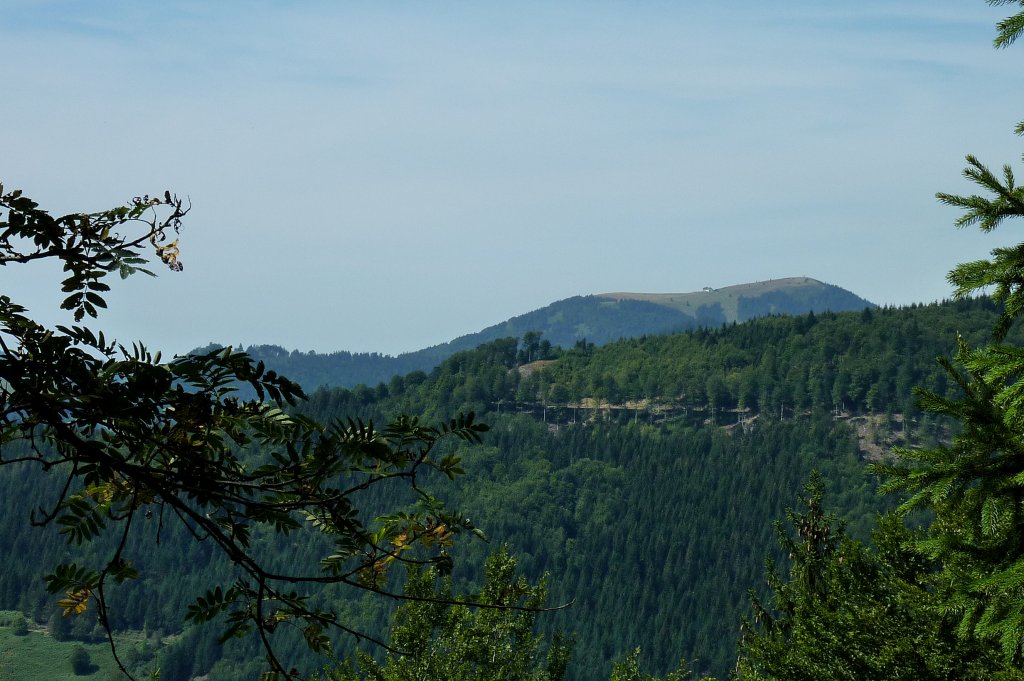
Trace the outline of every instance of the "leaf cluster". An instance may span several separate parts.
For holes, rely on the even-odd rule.
[[[401,653],[388,653],[381,662],[365,653],[332,671],[329,678],[333,681],[400,681],[406,679],[459,679],[465,681],[500,681],[506,679],[521,679],[525,681],[560,681],[564,678],[573,643],[556,632],[546,647],[542,636],[534,633],[535,622],[547,599],[546,578],[533,585],[517,572],[517,560],[503,547],[486,559],[483,587],[470,597],[453,597],[450,580],[435,569],[410,568],[404,594],[412,600],[401,606],[392,619],[390,641]]]
[[[47,578],[47,589],[63,596],[58,604],[67,616],[81,614],[93,604],[100,622],[109,630],[109,586],[140,576],[125,548],[132,526],[155,518],[157,544],[165,522],[180,522],[197,542],[210,542],[236,565],[237,580],[211,589],[189,608],[187,619],[200,623],[223,616],[226,626],[222,639],[256,633],[265,646],[272,677],[287,673],[273,652],[272,636],[281,623],[299,628],[311,649],[329,651],[329,630],[352,631],[334,611],[314,605],[307,591],[335,584],[404,598],[386,590],[387,574],[394,564],[432,565],[441,570],[451,569],[447,550],[458,533],[476,530],[466,518],[448,510],[420,484],[426,471],[437,471],[450,478],[462,473],[458,458],[438,446],[449,438],[478,444],[487,427],[468,413],[432,426],[401,416],[380,427],[351,418],[320,424],[293,409],[305,396],[300,387],[241,352],[226,348],[164,360],[139,343],[126,347],[82,325],[43,327],[7,296],[0,296],[0,465],[29,462],[65,480],[52,503],[31,512],[33,525],[55,524],[71,544],[80,545],[112,532],[115,547],[103,565],[60,564]],[[63,307],[73,311],[76,322],[105,308],[106,276],[115,270],[123,277],[142,271],[147,247],[172,270],[180,270],[177,234],[188,208],[168,191],[162,198],[138,197],[128,205],[93,214],[73,214],[54,219],[21,193],[0,190],[0,265],[26,264],[45,259],[61,261],[67,274]],[[332,549],[315,569],[276,570],[258,548],[258,537],[308,531],[326,537]],[[375,519],[362,517],[359,502],[370,490],[389,486],[413,491],[417,507]],[[239,385],[256,397],[239,399]]]

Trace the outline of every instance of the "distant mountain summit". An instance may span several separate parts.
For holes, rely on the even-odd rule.
[[[649,302],[682,312],[704,326],[707,319],[717,319],[721,323],[742,322],[756,317],[778,314],[796,315],[824,311],[840,312],[877,307],[873,304],[843,288],[806,277],[791,277],[730,286],[721,288],[705,287],[699,291],[688,293],[629,293],[621,292],[601,294],[597,297],[614,300],[636,300]]]
[[[311,389],[324,385],[351,387],[360,384],[372,385],[389,380],[392,376],[420,370],[429,371],[455,353],[501,338],[520,338],[529,332],[540,332],[551,345],[567,347],[584,340],[599,345],[625,338],[672,333],[703,327],[714,327],[774,314],[798,315],[810,312],[840,312],[875,308],[874,304],[842,288],[807,277],[794,277],[718,288],[708,287],[691,293],[633,293],[621,292],[571,297],[448,342],[393,357],[374,353],[337,352],[328,354],[293,352],[271,345],[251,346],[247,350],[270,367]]]

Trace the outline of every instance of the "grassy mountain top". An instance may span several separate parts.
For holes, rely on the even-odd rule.
[[[599,298],[619,301],[630,300],[649,302],[693,316],[702,308],[719,308],[726,322],[739,322],[767,314],[801,314],[811,311],[846,311],[874,307],[872,303],[842,288],[807,277],[790,277],[736,285],[719,288],[706,287],[701,290],[687,293],[646,293],[618,292],[599,294]]]
[[[644,293],[618,292],[599,294],[599,297],[644,300],[661,304],[680,303],[697,298],[709,299],[716,297],[708,294],[718,294],[732,296],[754,296],[769,292],[804,287],[820,289],[831,286],[812,278],[806,277],[789,277],[728,286],[719,288],[705,287],[700,290],[687,293]],[[670,306],[680,306],[676,304]]]

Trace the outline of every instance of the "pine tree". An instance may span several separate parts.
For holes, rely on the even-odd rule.
[[[894,517],[883,518],[874,535],[875,550],[848,538],[834,515],[825,513],[821,480],[812,476],[801,499],[803,510],[788,513],[790,529],[779,526],[779,544],[788,555],[788,568],[784,577],[770,561],[767,568],[771,598],[766,603],[752,594],[754,620],[744,622],[735,675],[743,681],[888,681],[902,679],[917,681],[1020,679],[1024,676],[1004,666],[998,651],[974,640],[962,641],[936,614],[937,598],[933,588],[934,566],[915,546],[910,532]]]
[[[1024,663],[1024,380],[1024,349],[1004,342],[1012,325],[1024,312],[1024,243],[992,250],[992,258],[959,264],[948,276],[959,299],[987,290],[1003,307],[989,345],[973,348],[960,338],[954,360],[940,359],[949,376],[959,385],[962,395],[951,399],[928,391],[917,391],[923,409],[952,418],[961,429],[950,445],[918,451],[907,449],[899,451],[899,464],[875,467],[890,478],[884,489],[910,493],[901,510],[924,508],[935,514],[929,538],[921,543],[923,549],[942,564],[946,614],[956,619],[962,640],[974,636],[998,641],[1006,660],[1019,667]],[[968,156],[964,176],[983,189],[986,195],[963,196],[939,193],[939,201],[965,211],[956,222],[957,227],[976,226],[991,233],[1007,219],[1024,217],[1024,187],[1017,186],[1012,168],[1005,164],[1000,174],[992,171],[974,156]],[[1024,11],[999,22],[995,46],[1007,47],[1024,32]],[[1022,0],[988,0],[992,5],[1023,4]],[[1015,131],[1024,135],[1024,122]]]

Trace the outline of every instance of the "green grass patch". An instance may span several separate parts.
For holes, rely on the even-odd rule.
[[[738,302],[741,297],[755,298],[764,294],[779,291],[793,291],[800,288],[827,289],[826,285],[816,280],[805,277],[792,277],[724,287],[710,290],[685,293],[631,293],[621,292],[602,294],[599,297],[621,300],[622,299],[641,300],[673,308],[691,315],[702,305],[720,305],[727,322],[738,321]]]
[[[13,611],[0,611],[0,681],[121,681],[127,678],[118,669],[107,643],[85,643],[77,641],[56,641],[46,631],[45,627],[28,620],[28,633],[18,633],[18,623],[26,621],[21,613]],[[123,659],[139,660],[142,643],[141,636],[128,635],[119,643],[118,654]],[[89,665],[87,674],[76,674],[72,667],[72,656],[77,648],[84,649],[88,655]]]

